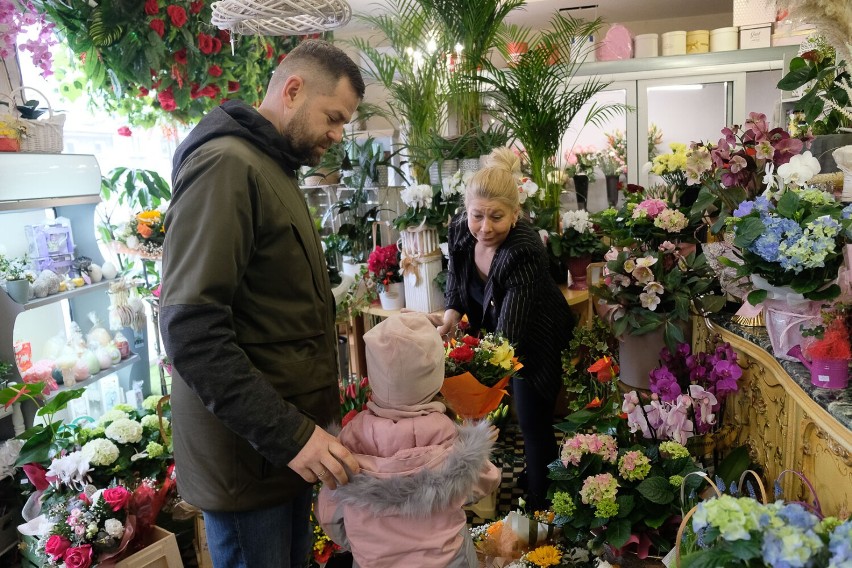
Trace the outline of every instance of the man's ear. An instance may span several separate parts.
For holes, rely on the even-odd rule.
[[[285,81],[281,89],[281,94],[284,105],[288,108],[292,108],[296,103],[297,99],[304,96],[305,85],[303,79],[297,75],[290,75]]]

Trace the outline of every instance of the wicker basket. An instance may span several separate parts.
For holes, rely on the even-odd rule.
[[[21,92],[23,100],[23,92],[28,89],[38,93],[46,103],[48,108],[48,118],[39,120],[19,119],[26,127],[28,133],[21,139],[21,152],[38,153],[61,153],[63,149],[63,129],[66,115],[54,113],[51,103],[43,93],[34,88],[22,86],[12,91],[11,95],[13,99],[16,93]]]

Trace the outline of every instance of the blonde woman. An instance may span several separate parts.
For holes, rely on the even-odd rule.
[[[518,180],[521,175],[519,158],[509,148],[497,148],[490,154],[488,166],[475,174],[467,185],[464,198],[465,210],[452,220],[449,231],[449,270],[446,294],[446,309],[438,331],[443,334],[451,332],[466,313],[472,330],[500,332],[515,345],[524,367],[510,382],[525,445],[527,500],[533,510],[545,508],[548,483],[546,466],[558,456],[552,419],[557,396],[561,385],[561,352],[567,347],[573,333],[574,319],[564,297],[549,274],[546,250],[536,230],[521,215]]]

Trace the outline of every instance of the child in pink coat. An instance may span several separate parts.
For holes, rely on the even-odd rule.
[[[467,528],[463,505],[477,501],[498,487],[501,473],[489,460],[495,433],[488,423],[458,425],[446,415],[446,406],[434,400],[443,382],[444,347],[436,329],[424,314],[406,313],[386,319],[364,335],[368,373],[373,393],[367,409],[359,414],[342,429],[339,438],[358,460],[361,470],[350,483],[334,490],[323,487],[320,491],[316,509],[316,517],[327,535],[336,543],[352,552],[356,568],[472,568],[479,566]]]

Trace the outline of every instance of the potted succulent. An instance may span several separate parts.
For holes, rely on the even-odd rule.
[[[13,258],[7,258],[0,255],[0,269],[3,273],[6,281],[6,291],[14,301],[21,304],[26,304],[29,298],[30,286],[30,272],[28,268],[29,263],[27,257]]]

